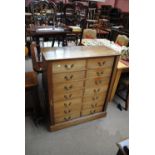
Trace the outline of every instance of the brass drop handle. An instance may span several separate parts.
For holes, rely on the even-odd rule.
[[[71,65],[67,64],[69,65],[65,64],[65,67],[66,69],[70,69],[74,67],[74,64],[69,64]]]
[[[96,112],[95,108],[94,110],[90,110],[90,114],[92,114]]]
[[[73,75],[72,75],[69,77],[65,76],[64,79],[66,79],[68,81],[72,79],[73,77]]]
[[[64,96],[65,99],[70,99],[72,96],[72,94],[67,95],[69,96],[65,95]]]
[[[65,103],[64,104],[65,107],[71,106],[71,102],[67,103],[69,104]]]
[[[92,103],[91,106],[92,108],[96,108],[95,107]]]
[[[100,72],[96,72],[97,76],[100,76],[104,74],[104,72],[102,71]]]
[[[99,67],[100,66],[104,66],[105,62],[105,61],[101,62],[98,62]]]
[[[97,85],[101,84],[102,82],[102,80],[96,80],[95,83]]]
[[[64,87],[65,90],[69,90],[73,88],[73,86],[71,84],[69,87],[65,86]]]
[[[71,110],[69,108],[68,110],[64,110],[64,113],[67,114],[71,112]]]
[[[98,93],[100,90],[100,88],[96,89],[94,89],[94,93]]]
[[[71,119],[71,116],[67,117],[64,117],[64,120],[67,121]]]
[[[98,99],[100,97],[96,96],[92,98],[93,101]]]

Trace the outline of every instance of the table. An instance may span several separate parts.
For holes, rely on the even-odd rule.
[[[118,45],[113,42],[106,39],[83,39],[82,41],[82,45],[87,46],[105,46],[110,48],[119,52],[121,52],[122,48],[122,47]],[[119,60],[117,67],[116,74],[115,72],[115,77],[113,82],[113,86],[111,91],[110,93],[110,97],[109,101],[112,101],[116,91],[119,81],[120,78],[122,73],[124,72],[128,72],[129,70],[129,64],[124,62],[125,61]]]
[[[31,27],[26,29],[28,34],[31,36],[32,36],[32,38],[36,40],[37,46],[38,56],[40,52],[39,38],[41,37],[46,38],[53,37],[54,39],[53,38],[53,42],[52,46],[54,46],[54,42],[55,38],[60,37],[62,37],[63,42],[63,46],[67,45],[65,44],[65,40],[66,34],[72,31],[72,29],[68,27],[61,27],[45,26],[33,26]]]

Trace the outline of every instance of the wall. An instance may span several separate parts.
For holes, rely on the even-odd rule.
[[[129,12],[129,0],[105,0],[105,2],[98,2],[98,7],[101,7],[101,5],[111,5],[113,7],[119,8],[124,12]]]
[[[115,0],[105,0],[105,2],[98,2],[98,7],[100,7],[102,5],[110,5],[114,7],[115,3]]]
[[[115,0],[115,7],[119,8],[124,12],[129,12],[129,0]]]

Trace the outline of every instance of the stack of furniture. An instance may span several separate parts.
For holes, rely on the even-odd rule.
[[[114,76],[119,58],[119,54],[115,51],[104,46],[89,47],[81,46],[74,47],[52,48],[42,48],[42,50],[46,64],[47,64],[47,69],[44,74],[45,80],[47,80],[48,95],[50,114],[50,130],[53,131],[57,130],[84,122],[96,119],[102,117],[106,115],[106,109],[109,98],[110,92],[112,86],[111,83],[114,79]]]

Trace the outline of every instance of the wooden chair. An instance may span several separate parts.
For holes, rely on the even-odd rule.
[[[37,47],[36,43],[31,43],[30,47],[31,49],[31,55],[33,67],[33,70],[38,73],[43,73],[44,72],[46,67],[45,62],[44,62],[42,57],[42,53],[37,54],[39,53],[37,51]]]
[[[81,42],[83,31],[83,29],[86,28],[86,19],[88,15],[88,7],[84,6],[82,3],[78,3],[76,6],[72,4],[67,4],[64,9],[65,23],[65,24],[74,27],[72,26],[77,26],[81,29],[80,30],[78,33],[73,31],[73,33],[67,34],[67,42],[72,41],[74,41],[76,46],[77,44],[78,46],[78,38],[80,38],[80,44]]]
[[[95,29],[84,29],[83,34],[83,39],[93,39],[97,38],[97,33]]]
[[[121,35],[119,34],[116,39],[115,43],[121,46],[128,46],[129,40],[127,36],[123,35]]]
[[[32,110],[33,112],[32,113],[33,119],[35,124],[37,125],[40,119],[41,113],[40,102],[38,92],[38,82],[36,73],[32,71],[33,72],[26,72],[25,75],[25,100],[30,97],[30,96],[33,97],[33,101],[32,103],[28,103],[29,104],[31,104]],[[28,110],[27,108],[26,108],[25,111],[26,109],[26,114]],[[28,107],[27,106],[27,102],[26,101],[26,106],[24,107]]]

